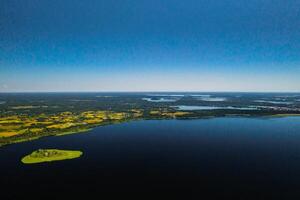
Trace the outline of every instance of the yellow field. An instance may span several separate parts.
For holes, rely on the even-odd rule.
[[[29,132],[35,133],[39,133],[43,131],[45,129],[41,128],[33,128],[29,129],[31,131]]]
[[[55,123],[52,121],[46,121],[44,122],[36,122],[36,124],[45,125],[49,125]]]
[[[165,111],[153,110],[151,112],[150,110],[150,115],[157,115],[161,116],[170,117],[174,118],[187,115],[191,113],[188,112],[179,112],[181,111],[174,112],[170,112],[163,110]]]
[[[167,113],[162,113],[162,116],[166,116],[176,118],[177,117],[184,116],[190,114],[187,112],[173,112],[175,113],[169,112],[165,112]]]
[[[74,123],[66,123],[62,124],[54,124],[46,127],[49,128],[63,129],[68,128],[74,126]]]
[[[114,120],[120,120],[125,118],[126,116],[126,114],[124,113],[110,113],[108,116],[109,119]]]
[[[143,115],[143,110],[134,109],[130,110],[133,112],[133,117],[136,118],[144,116]]]
[[[95,118],[97,119],[88,119],[84,120],[85,123],[90,124],[95,124],[103,122],[103,119],[99,119]]]
[[[5,130],[13,130],[21,128],[21,125],[16,125],[12,124],[11,126],[11,124],[7,125],[4,125],[0,124],[0,129]]]
[[[150,111],[150,114],[153,115],[158,115],[162,112],[158,111]]]
[[[0,132],[0,137],[10,137],[22,134],[26,132],[27,130],[28,129],[25,129],[17,131],[10,130],[12,131],[8,131]]]
[[[69,129],[75,128],[75,130],[82,130],[82,125],[99,125],[107,121],[117,121],[125,119],[129,117],[138,116],[142,115],[142,111],[138,110],[133,110],[129,113],[121,112],[115,112],[99,110],[97,111],[86,111],[81,113],[63,112],[49,115],[45,114],[41,114],[34,116],[28,116],[24,114],[20,115],[14,115],[0,118],[0,137],[4,138],[11,137],[29,132],[28,136],[32,137],[32,132],[37,138],[41,134],[47,132],[51,133],[52,131],[58,134],[68,132],[77,132]],[[34,108],[34,106],[19,106],[15,108],[17,109]]]
[[[9,137],[13,136],[18,135],[18,132],[11,131],[9,132],[0,132],[0,137]]]
[[[19,120],[0,120],[0,124],[4,124],[17,123],[21,123],[21,121]]]

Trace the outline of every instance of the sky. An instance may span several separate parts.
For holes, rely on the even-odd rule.
[[[300,0],[158,0],[17,0],[0,0],[0,92],[48,92],[79,91],[207,91],[275,92],[300,92]]]

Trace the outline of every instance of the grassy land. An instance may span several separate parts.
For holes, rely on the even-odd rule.
[[[26,156],[22,158],[21,162],[25,164],[32,164],[46,162],[58,161],[61,160],[72,159],[80,157],[82,154],[82,152],[80,151],[61,150],[56,149],[40,149],[38,150],[33,152],[29,155]]]
[[[11,115],[0,118],[0,146],[32,140],[47,136],[59,136],[76,133],[85,132],[90,130],[95,127],[110,124],[114,124],[132,120],[144,119],[175,118],[179,118],[188,116],[189,112],[182,112],[166,110],[152,111],[146,113],[142,110],[132,109],[125,112],[118,112],[98,110],[94,111],[87,111],[75,113],[71,112],[64,112],[52,114],[45,114],[45,113],[30,115],[23,114],[17,115]]]
[[[35,139],[46,136],[51,136],[55,135],[59,136],[63,135],[76,133],[89,131],[94,127],[102,125],[120,122],[126,120],[135,118],[137,115],[136,111],[127,113],[123,112],[99,111],[86,111],[81,113],[64,112],[53,114],[48,115],[43,113],[42,114],[30,115],[25,114],[0,117],[0,146],[8,144],[16,143],[30,140]]]

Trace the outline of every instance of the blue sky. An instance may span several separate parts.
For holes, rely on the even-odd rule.
[[[204,1],[200,0],[96,0],[21,0],[1,0],[0,13],[0,92],[31,91],[296,91],[300,92],[300,0],[221,0]]]

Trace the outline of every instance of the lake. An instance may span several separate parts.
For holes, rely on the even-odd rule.
[[[169,106],[175,108],[178,110],[183,111],[203,110],[258,110],[258,108],[256,107],[241,107],[225,106],[193,106],[183,105],[180,105],[176,106]]]
[[[160,192],[168,193],[168,195],[193,195],[199,198],[207,196],[214,197],[226,197],[234,199],[298,199],[300,195],[300,117],[289,117],[285,118],[221,118],[194,120],[158,120],[138,121],[106,126],[96,128],[90,132],[58,137],[49,137],[29,142],[11,145],[0,149],[0,164],[2,197],[13,198],[28,193],[36,197],[78,197],[78,195],[97,195],[101,197],[105,194],[115,195],[124,194],[137,194],[141,192],[146,196]],[[84,154],[78,159],[32,165],[24,165],[19,161],[23,156],[40,148],[54,148],[76,150],[82,150]]]
[[[142,100],[150,102],[157,102],[155,103],[160,102],[175,102],[179,99],[175,98],[171,99],[173,98],[161,98],[157,99],[147,98],[142,98]]]

